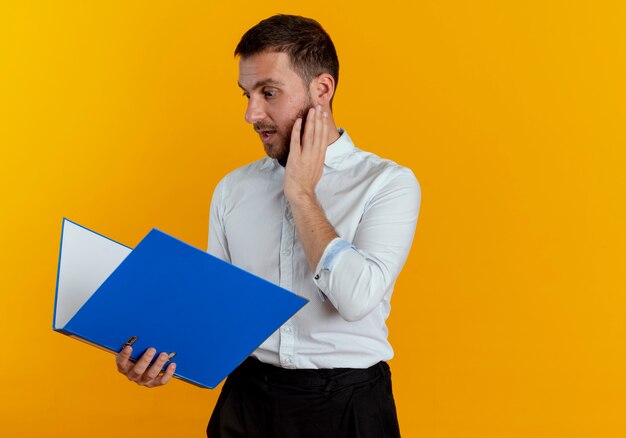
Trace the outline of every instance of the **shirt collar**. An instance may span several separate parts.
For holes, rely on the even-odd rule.
[[[337,140],[329,145],[327,149],[324,164],[328,167],[334,169],[339,169],[341,164],[347,156],[351,154],[354,151],[355,147],[351,139],[347,133],[343,128],[337,128],[340,136]],[[283,169],[276,159],[272,159],[268,157],[265,157],[262,168],[272,167],[276,169]]]
[[[334,169],[338,169],[345,158],[353,152],[355,147],[351,139],[347,133],[343,128],[339,128],[338,130],[340,137],[334,142],[330,144],[327,150],[324,164],[329,167]]]

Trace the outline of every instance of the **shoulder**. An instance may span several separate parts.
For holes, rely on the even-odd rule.
[[[378,206],[388,211],[395,211],[397,215],[405,214],[416,218],[419,213],[422,195],[420,184],[414,173],[409,167],[401,165],[392,160],[381,157],[373,153],[355,149],[355,160],[358,166],[369,175],[368,185],[365,206],[365,210]]]
[[[216,187],[216,191],[230,192],[235,187],[243,185],[255,184],[260,179],[267,180],[268,176],[275,173],[276,161],[267,157],[263,158],[233,170],[226,174],[218,183]]]
[[[375,181],[375,185],[379,187],[388,185],[413,187],[413,189],[419,191],[420,187],[418,180],[414,173],[410,168],[400,164],[390,159],[380,157],[374,153],[370,152],[354,147],[353,152],[349,160],[348,167],[354,172],[367,174]]]
[[[240,183],[252,178],[268,176],[266,175],[271,173],[275,165],[275,160],[265,157],[263,158],[233,170],[225,175],[219,183],[219,184],[230,183]]]

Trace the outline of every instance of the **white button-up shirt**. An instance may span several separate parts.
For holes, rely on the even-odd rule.
[[[389,360],[393,355],[385,322],[390,312],[390,300],[395,282],[409,253],[418,217],[421,196],[420,187],[411,170],[355,147],[346,132],[339,130],[341,136],[327,149],[323,174],[316,188],[317,200],[339,237],[331,241],[326,248],[315,272],[311,272],[297,233],[290,207],[283,193],[284,169],[276,160],[267,157],[235,170],[224,177],[216,186],[211,203],[208,252],[218,257],[310,300],[306,305],[266,340],[253,354],[258,360],[286,368],[366,368],[382,360]]]

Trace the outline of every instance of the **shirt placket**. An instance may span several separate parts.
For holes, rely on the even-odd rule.
[[[279,257],[280,261],[280,286],[288,290],[292,290],[293,286],[293,253],[295,238],[295,225],[289,203],[285,199],[282,220],[282,228]],[[280,327],[279,360],[282,367],[289,368],[295,368],[294,348],[295,334],[295,328],[292,319],[290,319]]]

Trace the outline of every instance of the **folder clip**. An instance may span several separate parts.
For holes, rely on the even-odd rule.
[[[137,340],[138,339],[137,336],[132,336],[132,337],[128,339],[128,340],[122,347],[122,349],[126,347],[127,346],[132,346]]]

